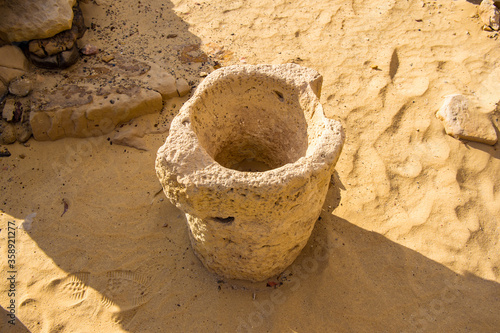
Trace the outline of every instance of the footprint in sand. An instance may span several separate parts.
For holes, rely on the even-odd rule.
[[[58,298],[58,301],[68,306],[72,306],[78,304],[84,300],[87,296],[88,282],[90,273],[86,272],[79,272],[67,275],[64,279],[55,279],[48,285],[48,289],[52,289],[53,294]]]
[[[124,328],[127,328],[134,318],[138,311],[138,307],[130,310],[113,313],[111,318],[113,322],[119,325]]]
[[[107,288],[102,293],[102,302],[106,308],[115,308],[112,310],[120,311],[121,315],[125,317],[127,311],[135,308],[147,302],[150,298],[151,293],[150,290],[151,278],[143,276],[134,272],[128,271],[112,271],[107,273]]]

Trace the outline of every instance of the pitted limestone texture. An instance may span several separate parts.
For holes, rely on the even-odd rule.
[[[338,121],[326,118],[319,100],[322,78],[317,71],[294,64],[279,65],[240,65],[221,68],[208,75],[172,122],[166,142],[157,152],[156,171],[166,195],[175,205],[186,213],[191,242],[196,254],[208,269],[227,278],[261,281],[280,273],[293,262],[307,242],[321,211],[329,185],[332,172],[341,152],[344,141],[343,128]]]
[[[43,1],[23,0],[17,0],[15,1],[0,1],[0,11],[2,19],[0,21],[0,38],[8,42],[20,42],[43,38],[49,38],[60,32],[71,28],[73,17],[72,7],[76,4],[77,0],[47,0]]]

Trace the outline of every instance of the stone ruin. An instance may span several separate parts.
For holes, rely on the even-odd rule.
[[[280,273],[295,260],[307,242],[321,211],[335,165],[341,152],[344,141],[344,133],[340,122],[326,118],[318,98],[323,78],[316,71],[293,64],[279,65],[240,65],[225,67],[211,73],[200,85],[172,122],[169,135],[157,154],[156,171],[167,198],[186,214],[191,242],[196,254],[208,269],[220,275],[230,278],[260,281]]]

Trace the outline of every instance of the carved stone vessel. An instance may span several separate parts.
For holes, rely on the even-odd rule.
[[[343,128],[339,122],[326,118],[318,98],[321,88],[322,78],[319,72],[293,64],[279,65],[241,65],[225,67],[211,73],[199,86],[192,97],[186,102],[172,122],[166,142],[157,152],[156,171],[165,193],[172,203],[185,212],[192,245],[196,254],[206,267],[218,274],[229,278],[261,281],[280,273],[294,261],[308,241],[325,199],[334,167],[340,155],[344,140]]]

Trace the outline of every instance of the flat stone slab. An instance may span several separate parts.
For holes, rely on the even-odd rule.
[[[38,140],[54,140],[66,137],[84,137],[97,136],[111,132],[118,125],[145,114],[159,112],[162,107],[162,98],[160,94],[154,91],[145,89],[135,85],[106,88],[98,88],[92,85],[72,85],[64,87],[52,92],[50,101],[45,104],[40,104],[31,112],[30,121],[34,138]]]
[[[447,134],[456,138],[479,142],[491,145],[494,145],[498,140],[494,125],[486,115],[471,109],[469,99],[465,96],[458,94],[446,96],[443,105],[436,114],[436,117],[442,121],[444,125]]]
[[[36,140],[55,140],[65,137],[84,137],[97,136],[111,132],[118,125],[140,116],[161,111],[163,104],[163,100],[179,95],[175,78],[160,67],[136,60],[118,56],[114,56],[112,61],[104,62],[98,56],[86,57],[87,62],[82,61],[67,70],[57,73],[40,70],[32,96],[32,105],[30,119],[33,135]]]

